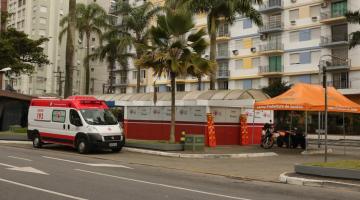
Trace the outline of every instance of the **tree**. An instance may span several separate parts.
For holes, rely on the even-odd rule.
[[[133,56],[132,54],[127,52],[127,49],[131,44],[129,37],[129,34],[123,32],[116,29],[117,28],[112,28],[107,32],[102,35],[102,41],[106,44],[100,46],[96,51],[96,53],[92,56],[101,60],[102,62],[105,58],[109,66],[108,65],[109,73],[109,77],[110,81],[107,93],[113,93],[114,89],[113,88],[113,81],[115,78],[113,73],[113,69],[114,69],[117,63],[119,63],[123,70],[127,73],[128,58]]]
[[[41,65],[49,64],[46,53],[44,55],[44,50],[41,46],[49,40],[46,38],[42,38],[35,40],[29,39],[27,34],[18,31],[12,28],[10,28],[0,33],[0,69],[6,68],[10,67],[12,73],[18,74],[25,73],[32,73],[34,69],[34,65],[42,66]]]
[[[243,15],[247,17],[258,25],[262,25],[262,18],[260,13],[253,7],[253,3],[262,4],[263,0],[205,0],[177,0],[178,4],[187,7],[188,10],[190,10],[196,14],[200,14],[207,13],[207,20],[208,32],[210,39],[210,60],[215,63],[216,61],[216,46],[217,30],[220,22],[231,24],[235,21],[237,15]],[[215,89],[215,73],[212,73],[210,77],[210,89],[213,90]],[[167,2],[174,2],[174,0],[167,0]]]
[[[187,75],[188,69],[194,66],[201,66],[201,68],[211,68],[213,64],[209,61],[200,57],[200,54],[207,48],[207,43],[204,38],[206,34],[204,30],[202,29],[195,32],[190,32],[194,27],[191,14],[187,12],[172,10],[174,11],[167,10],[165,15],[158,16],[157,21],[157,26],[153,26],[150,30],[150,34],[152,38],[152,46],[150,50],[139,59],[136,62],[136,64],[146,68],[152,68],[155,76],[160,76],[163,74],[169,74],[171,81],[171,119],[170,142],[175,143],[175,102],[176,76]]]
[[[263,91],[271,97],[275,97],[285,92],[290,89],[292,85],[287,83],[288,82],[282,82],[281,80],[277,80],[269,84],[269,86],[262,89]]]
[[[132,44],[135,48],[136,54],[136,58],[139,59],[145,53],[148,48],[149,34],[149,29],[153,20],[156,15],[161,9],[161,8],[153,6],[153,3],[147,2],[140,6],[136,7],[132,7],[129,3],[125,1],[119,0],[117,4],[117,9],[116,14],[121,15],[122,17],[122,25],[124,29],[130,33],[131,37]],[[142,66],[138,65],[137,68],[137,81],[136,90],[138,94],[140,91],[141,75],[140,71]]]
[[[348,22],[351,23],[356,24],[360,24],[360,11],[353,11],[355,12],[350,11],[345,14],[346,17]],[[350,34],[349,48],[351,49],[360,44],[360,31],[355,31]]]
[[[95,3],[88,4],[90,5],[78,4],[76,6],[76,28],[78,31],[81,38],[85,35],[86,41],[86,56],[84,60],[85,76],[85,94],[89,94],[90,86],[90,64],[89,60],[90,56],[90,39],[92,33],[96,33],[100,39],[102,34],[102,29],[107,28],[109,23],[107,23],[108,17],[106,11],[102,7]],[[64,17],[60,22],[60,25],[63,27],[69,23],[70,13],[69,15]],[[61,32],[59,37],[62,38],[63,35],[68,31],[68,27],[65,27]]]
[[[66,49],[65,78],[64,98],[71,96],[73,91],[73,77],[74,63],[75,47],[74,38],[75,40],[76,19],[76,0],[69,0],[69,13],[67,17],[67,27],[60,33],[59,37],[60,41],[62,37],[66,30],[67,34]]]

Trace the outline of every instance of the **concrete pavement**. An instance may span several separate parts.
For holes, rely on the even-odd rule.
[[[0,189],[1,199],[134,199],[257,199],[357,199],[360,193],[343,189],[334,189],[302,187],[270,182],[260,182],[229,178],[201,173],[196,173],[183,166],[196,167],[202,170],[210,170],[205,165],[211,166],[216,161],[226,162],[223,166],[232,165],[228,170],[239,168],[245,169],[249,161],[253,164],[261,161],[256,158],[224,159],[208,160],[203,164],[204,160],[190,159],[169,158],[126,152],[117,154],[111,153],[91,154],[86,156],[80,155],[71,149],[60,147],[51,147],[39,150],[28,147],[15,147],[0,145],[0,163],[18,167],[31,167],[46,173],[47,175],[31,172],[10,170],[5,166],[0,166]],[[174,162],[177,160],[184,162],[179,169],[175,167],[179,162]],[[263,164],[265,170],[272,174],[270,167]],[[123,166],[127,167],[110,167],[108,166]],[[203,163],[195,166],[194,163]],[[165,162],[169,167],[164,167]],[[170,163],[175,163],[171,167]]]

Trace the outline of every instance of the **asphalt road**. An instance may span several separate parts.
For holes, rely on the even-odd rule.
[[[224,177],[185,172],[177,170],[135,164],[125,161],[113,161],[97,159],[73,153],[59,151],[48,149],[38,149],[19,148],[0,145],[0,200],[43,199],[74,199],[79,200],[88,199],[155,200],[164,199],[179,200],[192,199],[196,200],[237,199],[241,200],[252,199],[360,199],[360,193],[343,189],[332,189],[313,187],[296,186],[277,183],[237,180]],[[259,166],[259,170],[266,170],[266,166]],[[122,157],[127,152],[122,152],[117,155]]]

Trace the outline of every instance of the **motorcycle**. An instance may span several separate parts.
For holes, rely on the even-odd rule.
[[[271,128],[267,128],[267,129],[262,131],[261,146],[262,148],[267,149],[272,148],[272,147],[274,144],[274,137],[273,130]]]

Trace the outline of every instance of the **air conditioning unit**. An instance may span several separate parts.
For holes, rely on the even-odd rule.
[[[239,54],[239,51],[236,49],[232,51],[233,55],[235,55],[235,56]]]
[[[267,39],[267,35],[263,34],[260,35],[260,40],[266,40]]]
[[[296,21],[295,20],[291,20],[293,21],[290,21],[291,25],[296,25]]]
[[[255,53],[256,51],[256,47],[253,47],[250,49],[252,53]]]
[[[297,0],[291,0],[292,3],[296,3]]]
[[[326,8],[328,6],[328,2],[326,1],[322,3],[321,2],[321,7],[324,8]]]
[[[313,18],[312,16],[312,21],[315,22],[319,19],[317,18],[319,17],[315,16]]]

